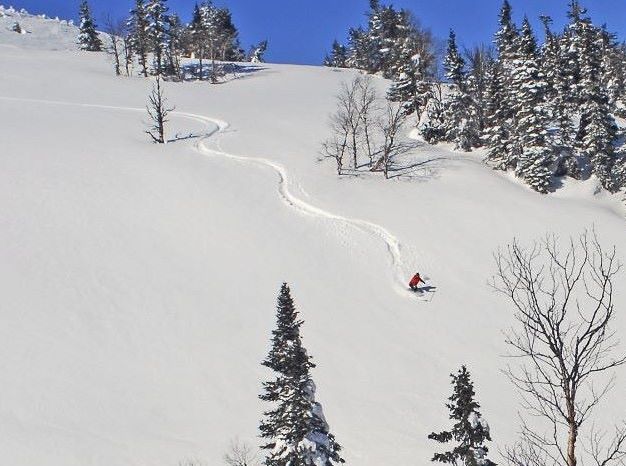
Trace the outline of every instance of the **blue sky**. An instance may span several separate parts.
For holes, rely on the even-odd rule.
[[[267,57],[270,62],[319,64],[334,38],[344,40],[348,27],[362,23],[369,0],[215,0],[216,4],[229,7],[239,30],[242,43],[246,47],[265,38],[269,39],[269,51]],[[392,2],[396,6],[410,9],[438,38],[446,39],[449,28],[455,29],[459,42],[466,47],[483,42],[490,42],[497,25],[497,16],[502,0],[397,0]],[[618,32],[621,38],[626,38],[626,2],[622,0],[583,0],[595,22],[607,24],[610,30]],[[540,14],[547,14],[555,18],[555,27],[562,27],[568,0],[511,0],[515,17],[519,22],[526,13],[538,30],[539,24],[537,19]],[[0,0],[0,3],[11,3],[17,8],[24,8],[33,13],[42,13],[63,18],[75,18],[79,0]],[[90,0],[97,21],[107,12],[118,18],[125,16],[134,0]],[[170,7],[187,19],[194,5],[195,0],[169,0]]]

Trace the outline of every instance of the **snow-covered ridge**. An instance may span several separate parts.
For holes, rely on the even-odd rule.
[[[76,50],[76,38],[78,34],[78,28],[74,25],[72,20],[62,20],[58,18],[49,18],[46,14],[36,15],[31,14],[24,9],[18,10],[11,6],[7,7],[0,4],[0,45],[6,45],[43,50]]]

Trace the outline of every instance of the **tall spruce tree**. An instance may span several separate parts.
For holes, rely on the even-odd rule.
[[[203,15],[199,5],[196,3],[193,10],[192,19],[188,26],[190,50],[195,58],[197,58],[199,62],[197,75],[199,80],[203,80],[203,61],[205,57],[207,44],[205,26],[203,19]]]
[[[97,52],[102,51],[103,44],[96,30],[97,27],[91,14],[90,8],[87,0],[83,0],[80,5],[79,13],[80,21],[78,41],[79,48],[84,51]]]
[[[167,28],[168,34],[166,54],[164,59],[165,67],[165,73],[170,76],[178,77],[180,74],[180,58],[183,52],[185,46],[186,36],[186,30],[179,16],[175,13],[167,16]]]
[[[483,143],[488,147],[486,160],[493,168],[501,170],[507,170],[515,167],[511,156],[511,123],[508,118],[511,110],[505,107],[505,96],[507,92],[505,86],[504,73],[499,62],[493,62],[488,72],[485,105],[485,112],[486,126],[483,135]]]
[[[452,28],[449,32],[449,36],[447,46],[447,51],[444,60],[445,77],[460,90],[465,86],[465,61],[459,52],[456,41],[456,36]]]
[[[624,68],[626,61],[626,46],[618,42],[616,35],[608,31],[604,24],[599,32],[601,36],[603,61],[602,59],[601,79],[603,87],[607,90],[609,101],[612,111],[616,109],[618,102],[622,102],[626,91],[626,71]]]
[[[548,192],[552,175],[550,167],[554,160],[554,149],[548,135],[550,116],[546,99],[548,87],[540,68],[536,40],[529,22],[526,17],[523,22],[518,48],[518,56],[513,62],[513,72],[512,89],[514,93],[515,127],[513,155],[517,157],[516,174],[525,180],[531,188],[541,193]]]
[[[517,28],[512,19],[512,9],[508,0],[504,0],[499,15],[499,28],[495,36],[495,41],[499,58],[502,62],[506,69],[507,65],[507,62],[513,58],[515,54],[515,44],[518,33]]]
[[[568,67],[562,46],[562,39],[550,29],[552,18],[543,15],[541,19],[544,25],[545,42],[541,48],[540,59],[540,69],[546,83],[546,99],[549,103],[553,121],[558,129],[555,142],[560,146],[560,151],[566,155],[560,161],[561,166],[559,175],[568,175],[578,177],[580,173],[576,159],[572,154],[571,148],[573,144],[574,136],[573,115],[568,103],[567,77],[563,74]]]
[[[456,148],[467,151],[480,145],[480,126],[475,103],[467,85],[465,66],[465,61],[458,51],[455,33],[451,29],[449,37],[446,55],[444,62],[444,67],[447,79],[451,81],[454,86],[453,92],[444,102],[444,113],[446,140],[454,143]]]
[[[226,8],[217,8],[214,19],[216,26],[216,56],[221,60],[232,60],[239,61],[243,60],[243,51],[241,48],[238,35],[238,31],[233,22],[231,12]]]
[[[348,58],[347,63],[349,67],[367,71],[371,67],[369,57],[369,46],[370,46],[367,33],[361,26],[357,28],[351,28],[348,33],[349,38],[348,43]]]
[[[274,380],[263,383],[263,393],[259,396],[262,400],[273,404],[274,408],[264,413],[264,418],[260,425],[261,436],[268,441],[262,448],[269,451],[265,461],[266,466],[332,466],[345,462],[340,456],[341,447],[335,440],[324,417],[321,405],[315,401],[315,385],[310,374],[310,369],[315,367],[302,344],[300,329],[303,321],[299,319],[288,285],[284,283],[281,288],[277,308],[277,324],[272,333],[272,346],[267,357],[262,364],[276,373]]]
[[[153,53],[154,72],[159,75],[163,74],[166,67],[166,58],[169,47],[169,32],[168,25],[169,21],[167,13],[169,11],[165,0],[149,0],[146,6],[147,20],[148,18],[147,36],[149,44],[149,50]]]
[[[511,92],[511,83],[513,76],[512,66],[517,54],[517,43],[519,32],[517,27],[512,18],[512,9],[508,0],[504,0],[499,15],[499,28],[495,35],[495,41],[498,58],[498,62],[501,70],[501,78],[503,85],[502,99],[501,103],[503,111],[502,121],[508,122],[512,122],[514,114]],[[515,159],[512,154],[508,153],[505,159],[510,160]],[[513,144],[508,144],[509,151],[513,149]]]
[[[479,411],[480,405],[475,399],[475,394],[470,374],[463,365],[457,374],[451,374],[453,390],[453,394],[448,398],[450,402],[445,405],[450,411],[449,418],[455,422],[451,430],[438,433],[431,433],[428,438],[444,444],[454,441],[455,445],[452,450],[442,453],[437,453],[433,456],[432,461],[456,465],[460,464],[464,466],[495,466],[495,463],[487,458],[488,448],[484,443],[491,440],[489,427],[482,417]]]
[[[617,126],[611,112],[608,94],[601,81],[602,51],[602,36],[596,28],[588,27],[582,30],[581,52],[584,59],[581,68],[580,90],[581,114],[577,138],[579,148],[582,154],[589,159],[593,173],[597,176],[603,187],[611,192],[616,192],[619,188],[615,182],[612,171],[615,161],[614,144],[617,134]]]
[[[423,64],[421,54],[417,53],[415,44],[413,44],[414,38],[408,36],[405,40],[405,44],[400,55],[400,62],[402,65],[398,68],[397,76],[392,83],[388,91],[387,96],[388,100],[395,102],[401,102],[404,109],[407,115],[415,114],[417,126],[419,124],[421,115],[424,108],[428,101],[430,93],[430,84],[426,79],[426,72],[423,68]]]
[[[149,21],[144,0],[135,0],[135,6],[130,12],[130,17],[127,23],[129,34],[129,43],[130,47],[137,57],[140,65],[142,74],[146,77],[148,76],[148,54],[150,51],[150,38],[148,33],[149,27]]]

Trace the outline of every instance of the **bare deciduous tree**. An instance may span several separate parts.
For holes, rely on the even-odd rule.
[[[362,136],[364,149],[368,159],[369,166],[372,167],[375,151],[373,137],[373,128],[377,119],[376,113],[379,109],[377,105],[377,96],[372,84],[372,78],[369,76],[358,77],[354,82],[356,89],[355,93],[357,110],[362,130]]]
[[[333,136],[322,144],[323,151],[326,156],[334,159],[336,163],[337,174],[340,175],[343,173],[344,158],[347,146],[347,133],[340,131],[334,131]]]
[[[591,418],[592,412],[613,384],[612,370],[626,363],[626,356],[616,353],[618,341],[611,327],[615,317],[614,284],[621,267],[614,248],[607,250],[602,248],[595,233],[584,232],[579,238],[570,240],[566,247],[559,247],[556,236],[550,236],[526,249],[516,241],[496,254],[497,272],[492,283],[496,290],[506,295],[513,305],[515,319],[518,325],[508,332],[506,342],[514,350],[512,355],[523,361],[518,368],[507,367],[506,374],[522,394],[525,411],[548,422],[549,432],[539,433],[522,420],[521,441],[505,452],[510,463],[520,466],[575,466],[581,453],[577,446],[582,426]],[[624,461],[626,457],[626,427],[618,428],[608,441],[592,427],[584,450],[598,466]]]
[[[373,171],[378,170],[382,170],[386,179],[389,179],[389,172],[398,156],[412,149],[414,145],[407,142],[399,141],[399,133],[407,119],[407,115],[401,103],[388,102],[385,110],[385,115],[379,122],[380,131],[383,137],[383,141],[379,153],[379,159],[372,168]]]
[[[123,38],[125,34],[126,25],[124,21],[114,20],[110,15],[106,15],[104,19],[105,31],[108,37],[108,45],[106,49],[113,59],[114,67],[116,76],[121,76],[121,65],[123,60],[125,60],[122,56],[125,50],[123,42]]]
[[[174,110],[174,107],[170,108],[167,107],[162,87],[162,81],[159,75],[157,75],[152,91],[149,97],[149,103],[147,107],[148,114],[152,121],[152,126],[145,132],[152,138],[153,142],[162,144],[166,143],[165,134],[165,123],[167,123],[167,117],[170,112]]]
[[[342,90],[338,97],[339,111],[340,118],[344,119],[345,125],[348,130],[349,146],[352,154],[353,164],[353,168],[358,168],[358,162],[359,140],[362,133],[361,121],[361,110],[359,104],[358,94],[362,77],[358,77],[353,80],[351,84],[342,83]]]
[[[132,38],[128,32],[128,28],[126,24],[124,24],[125,30],[122,41],[124,62],[126,76],[131,76],[133,69],[134,58],[133,57],[134,52],[133,49]]]
[[[239,439],[232,440],[228,451],[224,456],[224,462],[229,466],[258,466],[259,462],[257,450],[245,442],[240,442]]]
[[[387,179],[395,157],[413,148],[415,144],[400,140],[399,133],[408,117],[402,106],[388,101],[382,109],[370,76],[358,76],[349,83],[343,83],[340,92],[336,97],[337,109],[330,119],[331,137],[322,144],[324,154],[336,161],[338,175],[343,173],[346,157],[352,157],[351,166],[356,170],[362,166],[359,161],[366,157],[370,171],[383,171]]]
[[[344,82],[341,86],[340,93],[336,96],[337,108],[335,113],[330,116],[330,125],[332,134],[331,138],[323,144],[323,148],[326,155],[334,159],[337,164],[337,173],[342,174],[344,166],[344,162],[346,154],[351,153],[353,158],[353,162],[355,169],[357,167],[358,143],[361,132],[361,118],[357,96],[359,83],[362,78],[358,77],[349,84]]]

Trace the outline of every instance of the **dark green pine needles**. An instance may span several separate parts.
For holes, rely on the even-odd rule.
[[[446,405],[450,412],[450,419],[456,421],[451,430],[438,433],[432,432],[427,438],[443,443],[455,442],[456,446],[452,450],[442,453],[437,453],[433,456],[432,461],[454,464],[461,464],[465,466],[495,466],[495,463],[487,458],[488,448],[484,445],[485,441],[491,441],[488,424],[483,420],[479,411],[480,406],[474,398],[475,394],[470,374],[464,365],[456,374],[451,374],[453,389],[453,393]]]
[[[276,373],[275,379],[263,383],[263,393],[259,396],[262,400],[273,404],[274,408],[264,413],[264,418],[260,424],[261,437],[268,441],[261,447],[269,451],[265,461],[266,466],[332,466],[345,461],[338,455],[341,447],[335,440],[324,417],[321,405],[315,401],[315,385],[310,374],[310,369],[315,367],[302,344],[300,329],[303,321],[299,319],[287,284],[283,284],[278,299],[276,328],[272,333],[272,346],[267,358],[261,363]]]

